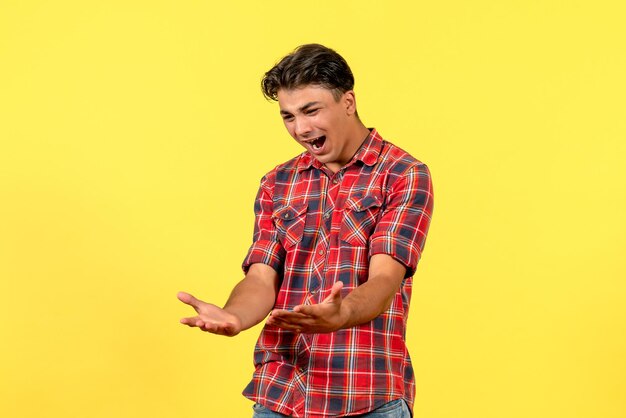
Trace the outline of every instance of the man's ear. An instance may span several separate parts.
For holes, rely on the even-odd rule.
[[[349,90],[344,93],[341,99],[342,103],[346,110],[346,114],[350,116],[356,113],[356,102],[355,95],[353,90]]]

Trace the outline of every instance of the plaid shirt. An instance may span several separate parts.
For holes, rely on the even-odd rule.
[[[368,279],[369,256],[381,253],[388,254],[406,266],[406,276],[389,309],[368,323],[330,333],[299,334],[273,326],[264,326],[255,348],[254,361],[256,369],[252,380],[242,394],[276,412],[297,417],[345,416],[363,414],[395,399],[403,398],[412,409],[415,393],[415,382],[410,359],[405,343],[405,333],[413,276],[424,245],[432,213],[432,189],[428,167],[399,148],[383,140],[373,129],[352,160],[337,173],[332,173],[306,152],[276,168],[263,177],[255,203],[255,226],[253,243],[243,264],[244,272],[252,263],[265,263],[279,272],[280,286],[275,305],[275,309],[291,309],[297,305],[318,303],[327,297],[334,282],[343,281],[343,296]]]

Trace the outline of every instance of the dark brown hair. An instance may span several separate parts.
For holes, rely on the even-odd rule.
[[[280,89],[293,89],[309,85],[317,85],[331,90],[337,101],[344,92],[354,89],[354,77],[345,59],[333,50],[319,44],[306,44],[298,47],[291,53],[283,58],[271,69],[265,73],[261,83],[263,95],[269,100],[277,101],[277,94]]]

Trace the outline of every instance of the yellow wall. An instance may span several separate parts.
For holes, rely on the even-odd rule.
[[[280,122],[276,105],[265,101],[259,91],[259,78],[275,61],[300,43],[320,42],[339,50],[353,67],[361,119],[431,166],[435,188],[435,218],[416,280],[408,340],[418,376],[416,416],[431,418],[622,418],[626,416],[626,98],[625,8],[620,1],[328,1],[314,2],[102,1],[2,1],[0,5],[0,417],[248,417],[251,403],[239,395],[252,373],[252,350],[258,327],[230,340],[183,327],[177,320],[191,313],[174,296],[181,289],[221,305],[240,276],[240,265],[252,236],[252,204],[261,175],[300,151]]]

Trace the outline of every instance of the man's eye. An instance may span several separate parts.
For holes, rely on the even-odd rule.
[[[291,115],[283,115],[283,120],[288,122],[289,121],[293,120],[293,116]]]
[[[315,108],[313,109],[307,110],[306,114],[308,115],[312,115],[317,113],[319,110],[319,108]]]

